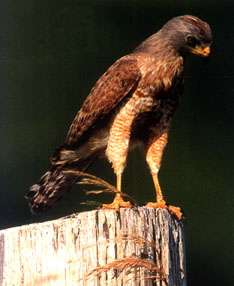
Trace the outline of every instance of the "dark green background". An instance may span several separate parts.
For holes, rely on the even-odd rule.
[[[86,206],[80,206],[79,202],[88,199],[81,191],[82,187],[75,187],[56,207],[45,214],[32,216],[23,197],[30,185],[34,184],[49,167],[49,157],[55,147],[63,142],[72,120],[94,83],[115,60],[128,53],[139,43],[157,30],[172,17],[185,14],[193,14],[208,22],[212,29],[214,38],[209,65],[204,65],[200,59],[195,57],[189,58],[186,64],[186,83],[182,101],[174,119],[160,174],[161,184],[168,202],[182,207],[186,215],[185,223],[188,285],[234,285],[233,261],[234,249],[234,190],[233,160],[234,118],[233,114],[234,100],[234,6],[231,1],[155,1],[119,1],[97,1],[63,0],[51,1],[37,0],[4,1],[0,2],[0,121],[1,145],[0,176],[1,183],[0,202],[0,227],[5,228],[60,217],[77,211],[91,209]],[[142,152],[138,150],[130,154],[123,182],[124,191],[131,195],[141,204],[154,198],[153,185]],[[88,172],[99,176],[114,184],[115,178],[109,164],[104,160],[99,160]]]

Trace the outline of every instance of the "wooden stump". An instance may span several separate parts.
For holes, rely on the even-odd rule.
[[[52,221],[12,228],[0,231],[0,286],[35,285],[51,286],[57,285],[66,286],[75,285],[84,286],[89,285],[93,286],[118,285],[137,285],[142,286],[155,285],[186,286],[185,267],[185,257],[183,224],[179,221],[166,210],[140,207],[135,209],[120,209],[119,214],[112,210],[95,210]]]

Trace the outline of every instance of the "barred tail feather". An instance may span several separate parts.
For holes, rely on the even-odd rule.
[[[66,168],[59,166],[54,166],[40,179],[38,183],[33,185],[25,196],[25,197],[31,201],[29,203],[32,213],[36,213],[44,211],[54,206],[64,195],[71,187],[75,183],[78,178],[78,175],[70,173],[65,173]]]
[[[33,185],[25,196],[26,199],[29,199],[29,205],[32,213],[38,213],[47,210],[52,207],[69,191],[71,187],[79,178],[79,174],[66,171],[76,171],[85,172],[88,167],[100,156],[100,152],[96,154],[94,154],[88,158],[82,159],[80,161],[71,163],[72,164],[55,165],[47,172],[41,178],[38,183]]]

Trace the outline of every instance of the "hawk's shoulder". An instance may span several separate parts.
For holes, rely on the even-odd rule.
[[[138,67],[138,63],[137,58],[133,55],[129,55],[123,57],[118,60],[104,73],[94,86],[90,92],[90,93],[84,102],[83,105],[75,118],[71,126],[66,140],[66,144],[71,145],[75,145],[79,138],[84,135],[88,129],[93,128],[98,121],[108,115],[108,113],[114,109],[117,105],[119,103],[136,88],[138,82],[141,77],[141,72]]]

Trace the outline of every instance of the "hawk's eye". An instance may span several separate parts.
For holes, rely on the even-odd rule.
[[[196,38],[190,35],[188,35],[186,39],[187,44],[190,46],[195,46],[198,42]]]

